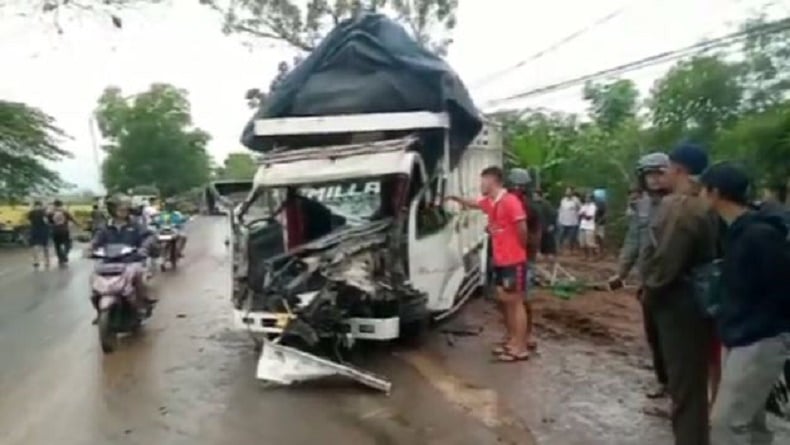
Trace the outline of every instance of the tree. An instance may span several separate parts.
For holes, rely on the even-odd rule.
[[[576,116],[559,113],[548,114],[540,112],[527,111],[508,116],[500,116],[499,121],[503,124],[505,131],[505,144],[512,153],[517,165],[532,168],[539,172],[542,181],[550,183],[556,182],[562,174],[562,170],[569,160],[579,131]]]
[[[388,13],[401,23],[420,45],[440,55],[445,55],[452,40],[449,36],[456,23],[455,14],[459,0],[308,0],[304,6],[293,0],[200,0],[205,4],[224,14],[224,31],[283,42],[303,52],[311,52],[331,29],[342,21],[366,12]],[[251,108],[257,108],[278,84],[301,60],[300,54],[291,63],[284,61],[279,64],[277,74],[267,91],[251,87],[244,97]]]
[[[739,77],[741,73],[741,65],[726,62],[717,56],[698,56],[688,60],[679,62],[663,77],[656,82],[652,90],[652,97],[648,103],[651,113],[656,145],[666,148],[682,138],[688,138],[708,144],[714,142],[716,132],[726,128],[735,122],[739,114],[743,90]]]
[[[301,56],[295,56],[291,65],[285,61],[281,61],[278,65],[278,69],[277,73],[270,83],[268,91],[263,91],[258,88],[249,89],[246,93],[245,97],[248,107],[256,109],[265,101],[269,94],[271,94],[288,74],[292,68],[299,64],[302,60]]]
[[[119,29],[123,27],[123,22],[120,11],[134,6],[159,3],[163,0],[6,0],[0,2],[0,10],[7,9],[21,15],[43,17],[50,19],[59,33],[65,32],[62,26],[65,17],[87,15],[107,18],[114,27]]]
[[[67,135],[55,125],[53,118],[40,110],[21,103],[0,101],[0,198],[7,200],[21,199],[32,194],[53,192],[63,187],[64,183],[56,172],[47,166],[47,163],[59,161],[71,155],[58,145]]]
[[[638,106],[639,93],[633,81],[626,79],[621,79],[610,83],[599,83],[589,82],[584,86],[583,96],[590,104],[588,112],[594,121],[603,129],[610,132],[615,130],[625,122],[636,117]]]
[[[223,162],[223,166],[218,169],[216,176],[219,179],[246,180],[252,179],[257,170],[257,164],[253,156],[248,153],[239,152],[237,153],[230,153]]]
[[[763,15],[746,22],[741,28],[752,31],[744,42],[743,51],[745,58],[743,76],[742,80],[746,89],[745,93],[746,107],[749,111],[760,112],[780,103],[786,96],[787,91],[790,90],[790,29],[786,28],[778,32],[757,32],[772,25]]]
[[[206,182],[210,174],[210,158],[205,150],[210,137],[206,132],[193,126],[186,92],[173,86],[165,84],[154,84],[146,91],[131,98],[123,97],[119,88],[111,87],[106,89],[99,100],[96,116],[101,133],[110,143],[103,148],[109,153],[103,165],[103,181],[108,191],[125,191],[136,186],[145,185],[155,186],[165,197],[183,192]]]
[[[458,5],[458,0],[308,0],[304,6],[293,0],[238,0],[234,1],[210,0],[201,0],[202,3],[210,6],[224,14],[225,21],[224,30],[229,33],[240,33],[259,38],[271,39],[285,42],[297,49],[307,52],[312,51],[328,32],[332,28],[344,20],[366,12],[377,12],[388,13],[401,22],[417,41],[426,48],[439,54],[444,54],[452,41],[449,35],[456,23],[455,13]]]
[[[790,100],[760,112],[747,115],[740,120],[730,129],[720,134],[716,146],[716,153],[722,157],[738,160],[750,169],[753,176],[762,182],[771,183],[786,183],[790,177]]]

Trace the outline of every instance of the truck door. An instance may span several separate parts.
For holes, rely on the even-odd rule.
[[[443,183],[442,178],[435,178],[428,187],[424,187],[410,203],[408,239],[409,273],[412,284],[418,289],[427,293],[429,311],[438,312],[450,309],[453,305],[454,299],[465,273],[462,258],[456,245],[458,241],[452,216],[445,211],[440,201],[442,194],[441,187]]]

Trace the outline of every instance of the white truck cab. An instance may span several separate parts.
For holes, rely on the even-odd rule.
[[[488,126],[452,165],[448,137],[449,119],[445,113],[411,112],[269,119],[255,121],[256,136],[293,139],[345,134],[348,144],[276,149],[264,155],[246,199],[230,213],[234,264],[233,290],[234,322],[238,328],[270,339],[282,336],[288,327],[304,322],[308,338],[327,336],[329,331],[348,340],[389,340],[398,338],[404,325],[448,316],[468,300],[485,278],[487,253],[484,215],[443,202],[447,194],[473,196],[478,190],[479,172],[489,165],[502,165],[502,147],[496,129]]]

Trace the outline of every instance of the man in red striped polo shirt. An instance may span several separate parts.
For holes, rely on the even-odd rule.
[[[453,197],[446,198],[467,207],[481,209],[488,217],[488,230],[491,238],[494,267],[498,298],[502,302],[508,340],[494,350],[497,360],[503,362],[514,362],[526,360],[530,357],[527,348],[527,323],[524,305],[524,294],[527,290],[527,218],[524,207],[519,199],[504,188],[503,181],[503,172],[501,168],[492,165],[481,172],[481,188],[482,196],[476,199]]]

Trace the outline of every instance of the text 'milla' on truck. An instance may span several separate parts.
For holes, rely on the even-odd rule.
[[[342,352],[359,340],[389,341],[420,330],[432,318],[444,318],[462,305],[484,281],[487,256],[484,215],[444,203],[446,195],[476,195],[481,169],[502,163],[503,151],[498,133],[494,127],[485,127],[463,84],[445,62],[419,47],[400,27],[382,16],[365,15],[340,24],[314,52],[285,78],[246,128],[242,141],[253,150],[263,153],[248,195],[230,211],[233,259],[233,299],[235,324],[263,342],[257,377],[282,384],[332,374],[342,374],[387,391],[390,382],[342,364]],[[238,193],[239,183],[214,184],[220,194]]]

